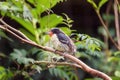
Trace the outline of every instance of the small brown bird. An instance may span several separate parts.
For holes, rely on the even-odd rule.
[[[70,54],[73,55],[74,55],[76,51],[76,47],[71,39],[62,31],[58,28],[54,28],[50,30],[49,34],[51,38],[51,42],[53,46],[53,48],[59,51],[61,51],[65,53],[65,52]]]

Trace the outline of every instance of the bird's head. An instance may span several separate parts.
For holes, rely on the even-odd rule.
[[[62,32],[59,28],[55,28],[51,29],[48,33],[51,37],[53,34],[58,34]]]

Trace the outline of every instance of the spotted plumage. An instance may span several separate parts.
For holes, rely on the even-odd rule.
[[[76,48],[73,42],[64,32],[57,28],[52,29],[50,30],[49,34],[51,37],[51,42],[54,48],[55,49],[59,51],[66,52],[70,54],[74,55],[75,51],[76,53]]]

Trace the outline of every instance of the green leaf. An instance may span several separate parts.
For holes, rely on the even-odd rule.
[[[5,54],[0,52],[0,58],[6,58],[8,56]]]
[[[51,28],[55,27],[56,26],[61,23],[62,23],[63,19],[62,17],[55,14],[51,14],[46,16],[45,16],[42,18],[40,20],[41,27],[42,29],[46,27]]]
[[[90,38],[86,39],[86,47],[92,51],[98,50],[99,52],[101,50],[101,46],[100,41],[94,38]]]
[[[98,9],[99,9],[109,0],[101,0],[98,5]]]
[[[115,71],[115,76],[120,77],[120,71]]]
[[[23,7],[23,15],[24,19],[28,19],[28,20],[32,21],[33,19],[32,15],[27,5],[24,4]]]
[[[2,79],[5,74],[6,76],[5,69],[5,68],[0,66],[0,79]]]
[[[23,20],[23,19],[19,17],[19,18],[15,16],[12,16],[12,18],[22,25],[22,26],[32,34],[35,35],[35,29],[32,24],[33,23],[28,22],[30,21]]]
[[[69,18],[67,14],[63,13],[63,14],[65,17],[65,18],[62,23],[66,25],[67,27],[71,28],[72,26],[73,20],[70,18]]]
[[[92,0],[87,0],[87,2],[88,2],[97,10],[98,7],[97,7],[96,3]]]
[[[114,62],[112,61],[116,62],[120,61],[120,58],[118,57],[109,57],[108,60],[110,62]]]
[[[29,32],[25,29],[23,28],[18,29],[24,34],[31,40],[36,42],[36,39],[34,35]]]
[[[55,76],[58,77],[64,78],[68,80],[70,80],[70,79],[66,72],[58,68],[50,68],[49,70],[50,74]]]
[[[31,69],[35,69],[36,70],[40,73],[42,69],[40,66],[36,65],[32,65],[31,68]]]
[[[11,4],[11,2],[13,3],[10,5],[14,6],[13,5],[20,9],[21,9],[22,12],[23,4],[23,0],[9,0]]]
[[[120,55],[120,51],[117,51],[113,54],[116,56]]]
[[[103,14],[102,16],[104,20],[108,21],[109,23],[113,21],[114,19],[114,15],[112,14]]]
[[[98,28],[98,32],[103,35],[103,36],[108,37],[106,30],[105,30],[102,26]]]
[[[7,2],[0,2],[0,10],[3,11],[7,12],[7,11],[9,8],[10,4]]]
[[[38,13],[41,13],[48,10],[54,6],[59,2],[61,1],[59,0],[36,0],[35,2],[37,5],[36,6]]]
[[[13,61],[14,60],[18,60],[16,61],[20,64],[29,64],[29,62],[32,62],[32,64],[34,60],[32,58],[28,58],[26,57],[27,55],[27,51],[23,49],[22,50],[14,49],[14,53],[13,51],[10,55]]]
[[[0,2],[0,7],[1,13],[4,17],[5,14],[9,14],[10,13],[12,15],[16,13],[17,12],[21,12],[22,10],[22,9],[14,5],[9,2]]]
[[[7,39],[11,41],[13,40],[10,38],[0,29],[0,37],[6,38]]]
[[[26,0],[32,4],[35,4],[35,0]]]
[[[13,78],[13,74],[10,70],[3,68],[5,67],[0,66],[0,80],[11,80],[12,76]]]
[[[112,80],[120,80],[120,78],[115,76],[114,76],[110,78],[112,78]]]
[[[71,32],[70,28],[66,27],[60,27],[60,28],[65,34],[70,35],[72,31]]]

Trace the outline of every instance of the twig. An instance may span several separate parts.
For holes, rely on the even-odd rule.
[[[104,79],[104,80],[113,80],[107,75],[106,74],[97,70],[91,68],[85,64],[85,63],[75,57],[76,57],[69,54],[64,54],[64,53],[58,51],[56,51],[53,49],[49,47],[44,47],[44,46],[42,46],[35,43],[36,42],[28,41],[28,40],[24,39],[13,32],[11,30],[8,29],[3,26],[0,25],[0,29],[6,30],[4,30],[15,36],[17,38],[22,41],[23,43],[26,43],[39,48],[46,51],[53,52],[54,53],[56,52],[56,54],[62,55],[61,56],[63,56],[63,54],[64,54],[64,57],[70,59],[73,63],[75,63],[80,66],[75,66],[82,69],[85,71],[91,74],[91,75]],[[8,26],[6,25],[6,26]],[[14,31],[14,30],[13,30]],[[17,31],[17,30],[16,30]],[[80,67],[81,66],[81,67]]]
[[[114,8],[115,20],[115,27],[116,29],[117,41],[120,48],[120,34],[119,21],[118,11],[117,4],[117,0],[114,0]]]
[[[79,65],[74,63],[62,62],[55,62],[43,61],[34,61],[33,64],[47,64],[60,65],[72,66],[74,67],[83,68]]]
[[[7,28],[13,32],[14,32],[18,35],[27,40],[31,40],[30,39],[26,37],[23,33],[15,29],[6,23],[6,22],[1,19],[3,18],[0,18],[0,22],[6,26]]]
[[[99,12],[100,11],[96,11],[97,14],[99,19],[100,19],[101,24],[102,24],[105,29],[107,33],[107,34],[112,42],[119,51],[120,49],[120,48],[115,42],[111,36],[107,28],[107,27],[104,22]]]
[[[104,37],[104,41],[106,45],[105,52],[106,56],[106,60],[110,54],[111,53],[106,52],[109,51],[109,40],[108,42],[109,37],[107,36],[102,36]],[[106,10],[106,15],[108,16],[110,13],[111,8],[113,3],[112,0],[108,1],[108,2]],[[105,24],[107,27],[108,29],[109,27],[109,21],[107,20],[105,20]]]

